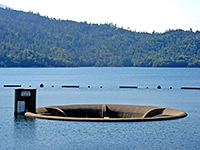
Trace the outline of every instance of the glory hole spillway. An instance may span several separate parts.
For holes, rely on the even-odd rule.
[[[91,104],[83,105],[85,104],[77,105],[67,105],[55,106],[51,106],[36,108],[36,89],[15,89],[15,115],[17,118],[17,114],[22,114],[26,117],[31,118],[35,118],[55,120],[74,121],[84,121],[107,122],[130,122],[149,121],[153,121],[168,120],[182,118],[188,115],[183,111],[175,109],[162,107],[150,106],[131,105],[111,104]]]

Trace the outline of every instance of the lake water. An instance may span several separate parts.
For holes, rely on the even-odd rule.
[[[196,68],[0,68],[0,149],[31,149],[79,149],[77,150],[86,149],[150,149],[163,149],[200,150],[200,90],[181,90],[181,86],[189,86],[200,87],[200,69]],[[28,120],[19,119],[15,120],[14,115],[14,88],[6,88],[2,86],[5,84],[21,84],[23,89],[30,86],[37,89],[37,107],[57,105],[76,104],[124,104],[157,106],[173,108],[185,111],[188,115],[187,117],[175,120],[150,122],[98,122],[81,122],[44,120],[40,119]],[[118,85],[131,85],[138,86],[138,89],[120,89]],[[60,87],[63,85],[78,85],[81,87],[72,89]],[[46,86],[43,88],[38,87],[42,82]],[[161,85],[162,89],[157,89],[157,85]],[[56,87],[51,87],[53,85]]]

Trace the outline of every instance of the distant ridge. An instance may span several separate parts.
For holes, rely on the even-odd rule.
[[[5,9],[6,8],[11,9],[11,8],[4,5],[0,4],[0,7]]]
[[[186,67],[200,67],[200,31],[193,32],[192,29],[185,31],[180,29],[174,30],[168,30],[164,33],[159,33],[153,32],[152,34],[143,32],[135,32],[119,28],[111,23],[109,24],[89,24],[86,22],[78,22],[67,20],[58,20],[54,18],[43,17],[38,14],[33,13],[0,8],[0,67],[83,67],[87,66],[106,67]]]

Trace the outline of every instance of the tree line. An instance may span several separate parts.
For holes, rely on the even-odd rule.
[[[7,9],[0,8],[0,67],[75,67],[94,66],[101,67],[106,66],[119,67],[123,66],[128,67],[134,66],[135,67],[200,67],[200,31],[193,32],[192,30],[185,31],[180,29],[174,30],[168,30],[163,33],[152,32],[152,33],[129,31],[112,24],[93,24],[85,22],[77,22],[69,20],[60,20],[53,18],[43,17],[38,14]]]

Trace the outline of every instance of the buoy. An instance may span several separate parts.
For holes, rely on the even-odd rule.
[[[44,86],[44,84],[41,83],[40,86],[42,89]]]
[[[148,86],[145,87],[148,89]]]
[[[161,89],[161,86],[159,85],[158,84],[157,89]]]
[[[138,88],[138,86],[126,85],[120,85],[119,88]]]
[[[62,85],[62,88],[79,88],[79,85]]]
[[[200,87],[181,87],[181,89],[185,89],[194,90],[200,90]]]
[[[88,88],[90,88],[90,86],[88,84]]]
[[[102,88],[102,86],[99,87]]]
[[[15,84],[11,84],[13,85],[10,84],[8,85],[4,85],[4,87],[21,87],[21,85]]]
[[[31,87],[31,85],[28,86]]]
[[[172,89],[172,87],[169,88]]]
[[[54,87],[54,85],[51,86]]]

